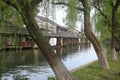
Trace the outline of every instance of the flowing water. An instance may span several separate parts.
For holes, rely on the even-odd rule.
[[[31,49],[27,50],[12,50],[4,51],[4,50],[0,52],[0,80],[18,80],[22,79],[27,80],[47,80],[49,76],[50,77],[53,77],[54,75],[53,71],[52,70],[42,54],[38,49]],[[84,45],[80,46],[72,46],[60,48],[55,48],[54,50],[55,52],[59,57],[65,65],[69,71],[70,70],[71,70],[81,66],[89,63],[93,61],[97,60],[97,57],[95,52],[93,48],[93,46],[87,45]]]

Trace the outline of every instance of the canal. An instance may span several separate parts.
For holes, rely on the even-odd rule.
[[[0,52],[0,80],[18,80],[22,79],[27,80],[47,80],[48,77],[53,77],[54,75],[54,74],[49,65],[42,54],[38,49],[33,49],[31,50],[12,50],[4,51],[4,50]],[[83,45],[81,46],[72,46],[60,48],[55,48],[54,50],[55,52],[59,57],[65,65],[69,70],[72,70],[76,68],[89,63],[93,61],[97,60],[97,57],[95,52],[93,48],[93,46],[87,45]]]

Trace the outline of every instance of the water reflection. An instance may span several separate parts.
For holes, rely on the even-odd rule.
[[[39,50],[35,49],[31,50],[14,50],[4,51],[0,53],[0,74],[1,80],[14,80],[20,78],[25,78],[31,80],[39,80],[37,79],[43,80],[47,80],[47,77],[50,76],[54,76],[54,74],[50,67],[48,63],[45,59],[44,57]],[[96,55],[92,46],[88,45],[84,45],[82,46],[72,46],[61,48],[55,48],[54,50],[56,53],[60,58],[68,69],[70,70],[82,65],[83,65],[97,59]]]

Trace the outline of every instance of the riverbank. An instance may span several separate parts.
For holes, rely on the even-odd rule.
[[[80,69],[87,67],[88,65],[92,65],[91,64],[96,62],[97,61],[99,60],[94,60],[96,61],[93,61],[89,63],[82,66],[76,68],[72,70],[69,71],[72,73],[73,73]]]
[[[110,57],[108,57],[108,60],[110,65],[110,69],[107,71],[101,71],[99,67],[98,61],[96,61],[93,63],[83,67],[84,68],[77,69],[76,71],[72,73],[78,80],[120,80],[120,54],[118,54],[118,61],[116,62],[111,61]]]
[[[110,67],[111,68],[107,71],[104,71],[100,70],[99,66],[98,61],[94,61],[90,63],[83,66],[77,68],[70,71],[77,79],[78,80],[120,80],[120,54],[118,54],[118,61],[117,62],[113,62],[110,58],[110,55],[108,58],[109,63]],[[54,79],[50,78],[52,79],[47,79],[50,80],[56,80]]]

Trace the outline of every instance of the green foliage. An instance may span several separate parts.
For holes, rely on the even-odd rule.
[[[106,39],[111,39],[111,26],[109,26],[106,22],[106,21],[103,16],[102,16],[99,14],[97,14],[96,28],[97,31],[100,32],[100,41],[102,41]]]
[[[48,79],[49,80],[57,80],[53,77],[49,76]]]
[[[101,5],[102,9],[102,11],[103,11],[105,15],[107,15],[108,20],[112,21],[111,20],[112,10],[111,2],[112,3],[111,1],[113,0],[108,0],[108,3],[107,1],[103,1]]]
[[[95,13],[95,18],[96,16],[95,20],[96,26],[96,30],[100,32],[100,37],[101,41],[107,39],[111,39],[111,35],[112,29],[111,30],[112,25],[112,21],[111,23],[112,17],[112,8],[115,3],[115,0],[104,0],[106,1],[102,1],[101,5],[100,3],[100,8],[102,11],[107,17],[107,19],[101,15],[101,14],[98,10],[96,15]],[[120,11],[119,7],[116,13],[116,16],[119,16],[120,12]],[[117,19],[118,24],[120,25],[120,18],[118,17],[116,17]],[[119,32],[117,29],[117,33],[116,36],[118,36]]]
[[[28,3],[31,3],[32,0],[28,0]],[[25,2],[26,2],[26,1],[25,0]]]
[[[77,20],[77,11],[76,6],[78,2],[78,0],[69,0],[68,5],[69,6],[67,14],[67,20],[68,20],[67,24],[69,28],[75,28],[75,24]]]
[[[105,40],[106,39],[111,39],[111,35],[112,29],[111,30],[112,24],[111,20],[112,22],[112,12],[113,4],[114,6],[116,1],[114,0],[106,0],[104,1],[100,4],[100,7],[102,8],[100,8],[102,11],[107,17],[107,19],[102,16],[98,10],[96,15],[95,13],[95,18],[96,16],[95,20],[96,26],[96,30],[100,32],[101,35],[100,36],[101,41]],[[120,7],[119,7],[116,13],[116,16],[117,20],[116,18],[117,22],[117,30],[115,35],[114,35],[116,38],[118,42],[120,39],[119,40],[120,36],[119,33],[120,35],[120,28],[119,30],[120,22],[120,16],[119,18],[120,12]]]
[[[1,5],[0,5],[1,9],[0,10],[0,15],[2,19],[0,22],[1,25],[3,25],[3,23],[8,22],[18,26],[23,26],[23,22],[21,17],[17,11],[13,8],[1,2],[0,4],[3,4]]]

